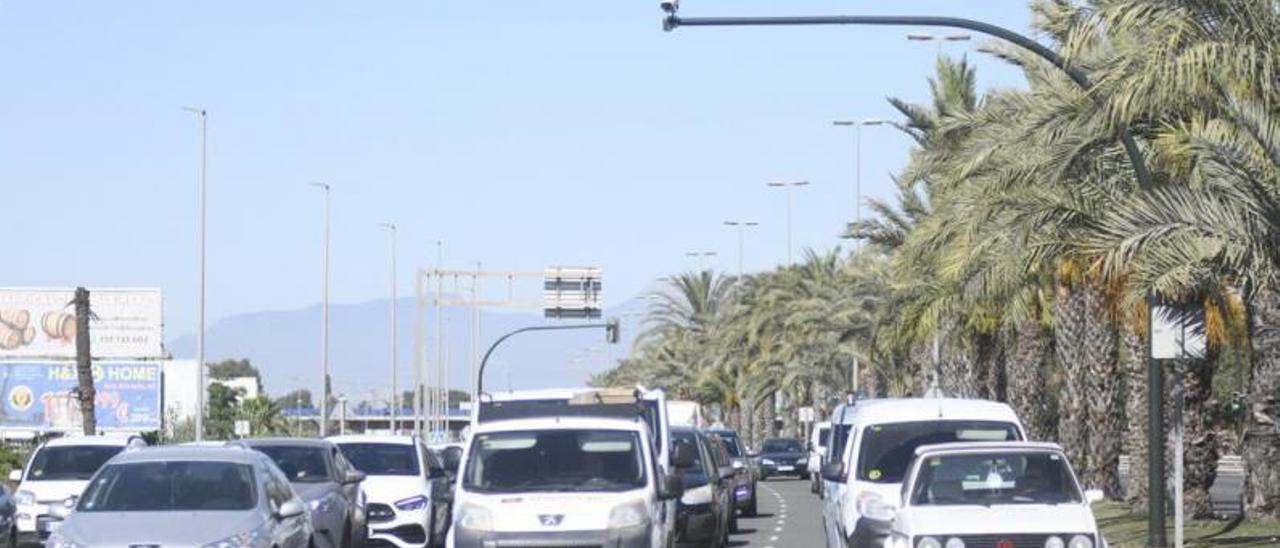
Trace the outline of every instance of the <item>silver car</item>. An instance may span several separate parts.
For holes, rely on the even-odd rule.
[[[346,459],[335,444],[325,440],[292,438],[278,438],[236,441],[231,443],[259,451],[270,457],[292,483],[294,489],[308,505],[318,548],[350,548],[361,546],[367,534],[365,503],[360,485],[365,479],[365,474],[355,469]]]
[[[48,539],[48,548],[79,548],[89,546],[186,546],[212,548],[252,547],[257,548],[306,548],[313,543],[313,530],[305,503],[294,491],[284,474],[265,454],[240,448],[226,447],[165,447],[121,453],[99,469],[80,498],[67,501],[73,510]]]

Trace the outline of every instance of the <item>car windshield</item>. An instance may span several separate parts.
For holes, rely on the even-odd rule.
[[[788,439],[772,439],[763,441],[762,448],[762,453],[794,453],[803,451],[802,445],[798,440]]]
[[[376,443],[344,443],[339,445],[343,455],[347,458],[356,469],[370,476],[414,476],[419,475],[419,467],[414,446],[402,444]]]
[[[922,464],[912,489],[912,504],[920,505],[1064,504],[1081,502],[1081,496],[1071,471],[1062,455],[1055,452],[1031,453],[1027,452],[995,453],[976,454],[944,455],[927,458]]]
[[[646,486],[645,459],[639,437],[635,432],[604,430],[547,430],[477,434],[473,440],[463,486],[473,491],[506,493],[544,491],[563,492],[624,491]]]
[[[736,432],[724,431],[726,432],[718,432],[714,434],[724,441],[725,446],[731,457],[736,458],[744,457],[740,448],[740,441]]]
[[[1020,437],[1016,425],[1005,422],[980,421],[924,421],[870,425],[863,430],[859,455],[858,480],[888,484],[901,483],[914,453],[919,446],[964,441],[1016,441]]]
[[[829,453],[826,460],[833,462],[842,460],[843,454],[851,425],[847,424],[833,425],[829,435],[829,442],[828,440]]]
[[[110,459],[121,452],[123,448],[116,446],[62,446],[58,447],[47,447],[38,451],[32,462],[26,478],[31,481],[51,481],[88,480]]]
[[[818,436],[818,447],[828,447],[830,437],[831,427],[824,427],[819,429]]]
[[[253,470],[249,465],[225,462],[193,461],[167,461],[118,464],[107,466],[88,486],[76,510],[82,512],[239,511],[251,509],[256,505]]]
[[[252,448],[265,454],[273,460],[291,482],[298,483],[319,483],[330,481],[330,476],[324,448],[318,447],[259,445],[254,445]]]

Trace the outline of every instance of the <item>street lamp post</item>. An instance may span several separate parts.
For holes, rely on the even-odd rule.
[[[786,265],[789,266],[793,263],[792,256],[792,207],[793,203],[792,190],[798,187],[809,186],[809,181],[794,181],[792,182],[771,182],[766,184],[770,187],[777,188],[783,188],[786,192],[786,234],[787,246]]]
[[[204,417],[206,393],[205,348],[206,244],[206,203],[207,111],[201,108],[191,107],[184,107],[185,110],[198,116],[200,127],[200,145],[197,191],[198,242],[197,279],[197,326],[196,349],[197,385],[195,423],[195,441],[203,441],[204,433]]]
[[[976,20],[952,17],[876,15],[776,17],[725,17],[683,18],[678,15],[678,0],[670,0],[660,4],[666,13],[663,24],[664,30],[670,31],[682,26],[803,26],[826,25],[913,26],[955,28],[977,32],[1004,40],[1045,60],[1062,71],[1083,90],[1092,91],[1093,86],[1086,73],[1046,46],[1026,36],[999,26]],[[1167,545],[1164,509],[1164,453],[1163,418],[1160,412],[1151,412],[1148,418],[1149,423],[1148,516],[1148,539],[1152,546],[1162,548]],[[1139,190],[1151,191],[1154,185],[1144,154],[1137,144],[1129,128],[1121,128],[1119,139],[1129,159]],[[1153,410],[1161,409],[1164,386],[1164,371],[1158,367],[1151,367],[1149,371],[1147,388]]]
[[[391,393],[391,404],[390,415],[391,433],[395,436],[399,431],[397,417],[399,412],[400,396],[398,385],[397,343],[397,327],[396,246],[397,226],[392,223],[381,223],[382,227],[388,229],[390,237],[390,283],[391,287],[390,322],[390,331]]]
[[[743,221],[732,220],[728,221],[724,221],[723,225],[735,228],[737,233],[737,240],[738,252],[737,261],[738,277],[740,281],[744,274],[743,258],[744,254],[744,230],[747,228],[753,228],[759,226],[759,223],[754,221]]]
[[[330,205],[331,187],[328,183],[315,182],[311,185],[323,190],[325,202],[324,206],[323,253],[322,317],[321,350],[321,377],[319,429],[319,437],[324,438],[327,434],[327,424],[329,377],[329,354],[328,350],[329,342],[329,276],[330,254]]]
[[[861,170],[861,135],[863,126],[878,126],[887,123],[885,120],[877,119],[855,119],[851,120],[839,120],[833,121],[833,125],[840,127],[854,127],[855,136],[855,223],[860,223],[861,219],[862,193]]]
[[[718,256],[718,253],[714,251],[690,251],[685,253],[685,256],[691,258],[697,258],[700,273],[706,270],[706,258]]]

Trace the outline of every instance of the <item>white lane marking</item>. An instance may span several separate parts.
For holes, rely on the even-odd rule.
[[[777,536],[771,536],[769,540],[771,542],[775,542],[777,541],[779,537]]]

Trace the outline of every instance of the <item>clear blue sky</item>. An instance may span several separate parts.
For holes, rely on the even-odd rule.
[[[240,312],[299,307],[319,301],[321,195],[307,183],[319,179],[334,185],[332,297],[336,301],[361,301],[386,295],[386,238],[376,223],[395,220],[401,227],[401,295],[410,294],[412,267],[434,259],[434,241],[446,241],[446,263],[529,269],[554,263],[603,265],[607,292],[615,303],[643,291],[659,276],[694,266],[685,250],[718,250],[712,266],[734,269],[736,240],[720,223],[731,217],[763,222],[748,239],[746,263],[753,270],[775,266],[785,254],[782,196],[764,183],[779,178],[812,180],[814,184],[796,195],[795,247],[829,248],[852,213],[852,133],[829,126],[833,117],[893,115],[885,96],[925,100],[936,47],[905,40],[906,28],[688,29],[662,33],[657,0],[394,1],[59,1],[0,2],[0,218],[7,229],[0,258],[0,286],[159,286],[165,291],[168,337],[190,333],[194,324],[196,123],[182,105],[201,105],[210,111],[208,291],[210,321]],[[1025,0],[836,1],[685,0],[684,15],[859,13],[964,14],[1027,31],[1030,19]],[[909,141],[886,128],[865,134],[864,193],[885,198],[893,192],[887,175],[904,164]],[[983,87],[1021,85],[1019,75],[997,61],[975,54]],[[947,46],[956,55],[977,44]]]

